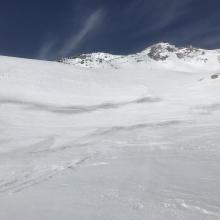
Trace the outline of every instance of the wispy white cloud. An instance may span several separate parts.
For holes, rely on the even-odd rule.
[[[83,41],[99,27],[102,23],[105,13],[103,9],[99,9],[90,14],[90,15],[83,23],[81,29],[76,33],[75,34],[75,29],[65,41],[58,45],[56,41],[47,42],[43,44],[38,53],[38,58],[43,59],[53,58],[58,57],[64,57],[69,55],[81,45]]]
[[[39,50],[37,55],[38,59],[43,59],[41,60],[47,59],[50,55],[51,57],[51,53],[56,43],[55,41],[50,41],[45,43],[41,46],[40,50]]]
[[[171,38],[175,42],[179,42],[179,39],[181,39],[181,43],[186,45],[190,44],[198,46],[203,45],[203,47],[213,48],[217,45],[218,45],[220,41],[219,36],[219,29],[215,24],[215,17],[210,17],[209,15],[209,19],[204,18],[201,18],[197,20],[193,20],[189,22],[185,23],[185,25],[183,26],[176,27],[176,28],[166,32],[163,36],[166,38]]]
[[[181,16],[188,12],[189,8],[188,5],[190,4],[191,0],[178,1],[174,0],[153,1],[149,1],[149,2],[143,0],[139,0],[139,5],[138,3],[139,8],[137,16],[137,22],[139,22],[142,20],[146,20],[146,27],[143,27],[140,31],[136,31],[133,36],[140,36],[145,34],[149,34],[157,31],[161,29],[166,27],[171,24],[175,21]]]
[[[64,44],[59,53],[62,56],[66,56],[70,54],[73,50],[77,49],[83,40],[100,25],[104,15],[104,11],[101,9],[99,9],[91,14],[86,20],[83,25],[82,29],[76,34],[73,34]]]

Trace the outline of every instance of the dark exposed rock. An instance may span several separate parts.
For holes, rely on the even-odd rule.
[[[212,76],[211,74],[211,79],[215,79],[219,78],[219,76],[220,74],[213,74]]]
[[[157,61],[162,60],[166,60],[168,57],[168,55],[162,55],[161,53],[163,49],[162,45],[158,44],[160,45],[155,45],[151,47],[150,52],[149,51],[148,56],[152,59],[156,60]]]
[[[144,61],[140,59],[137,59],[136,61],[137,63],[142,62]]]
[[[202,49],[195,48],[191,46],[190,46],[186,48],[180,48],[178,52],[177,51],[176,55],[179,59],[192,58],[193,58],[200,55],[205,55],[205,51],[201,50]],[[205,63],[207,60],[200,58],[201,61],[202,59]]]
[[[168,52],[175,52],[177,49],[176,48],[171,46],[167,46],[166,48]]]
[[[176,55],[179,59],[183,59],[184,58],[184,54],[182,53],[176,53]]]

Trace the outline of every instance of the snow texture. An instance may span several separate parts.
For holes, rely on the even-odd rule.
[[[0,220],[61,220],[113,220],[166,220],[220,220],[220,76],[219,50],[209,51],[190,47],[181,49],[161,42],[137,54],[126,56],[119,56],[101,53],[88,54],[72,59],[63,59],[59,62],[40,61],[0,56]]]

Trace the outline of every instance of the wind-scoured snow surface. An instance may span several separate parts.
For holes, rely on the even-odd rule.
[[[220,220],[220,57],[219,50],[209,51],[192,48],[177,48],[168,44],[158,44],[146,49],[140,53],[128,56],[116,56],[102,53],[83,55],[74,59],[63,59],[61,63],[5,57],[0,57],[0,220],[73,220],[144,220]]]

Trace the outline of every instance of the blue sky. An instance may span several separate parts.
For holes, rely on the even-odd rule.
[[[61,57],[77,55],[81,53],[85,53],[101,51],[116,54],[128,54],[137,52],[152,44],[163,41],[172,43],[181,46],[191,44],[195,46],[209,49],[220,48],[220,0],[114,0],[18,0],[2,0],[0,7],[0,54],[3,55],[52,60]]]

